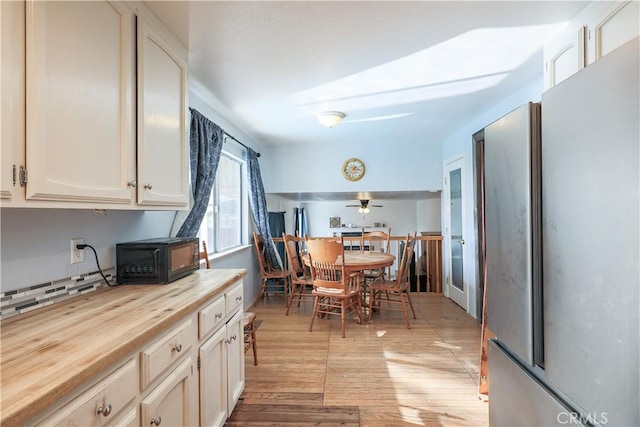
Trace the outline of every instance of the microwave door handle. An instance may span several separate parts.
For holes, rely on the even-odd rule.
[[[160,252],[160,250],[159,249],[155,249],[154,252],[154,275],[158,275],[158,265],[159,263],[158,256]]]

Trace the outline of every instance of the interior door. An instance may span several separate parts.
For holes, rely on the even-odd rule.
[[[464,157],[446,164],[445,186],[446,204],[447,209],[445,229],[447,269],[446,284],[449,298],[466,310],[468,309],[468,290],[465,272],[465,217],[463,192],[464,172]]]

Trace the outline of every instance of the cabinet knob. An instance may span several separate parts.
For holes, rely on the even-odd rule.
[[[236,296],[236,301],[241,301],[242,300],[242,296],[238,296],[237,298]]]
[[[216,313],[215,315],[215,319],[221,318],[220,319],[223,317],[223,314],[221,313]]]
[[[159,415],[158,417],[154,417],[153,420],[152,418],[150,424],[156,426],[156,427],[160,425],[162,421],[162,419]]]
[[[97,408],[97,414],[99,415],[103,415],[104,417],[108,417],[112,411],[112,405],[108,403],[103,407],[101,407]]]
[[[174,344],[172,347],[172,351],[181,352],[182,348],[182,345],[180,344]]]
[[[152,189],[152,187],[151,183],[147,183],[149,184],[144,185],[144,188],[150,190]]]
[[[135,188],[137,187],[137,183],[134,179],[134,181],[131,181],[127,183],[127,186],[131,188]]]

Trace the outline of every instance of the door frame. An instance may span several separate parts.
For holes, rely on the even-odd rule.
[[[451,205],[449,176],[451,171],[460,169],[461,175],[461,213],[462,231],[463,241],[467,235],[466,215],[467,217],[465,196],[466,194],[465,185],[466,171],[464,155],[459,155],[445,162],[443,173],[443,188],[444,197],[443,201],[444,213],[443,259],[444,263],[445,278],[444,295],[462,307],[465,311],[469,312],[469,300],[470,296],[469,287],[469,278],[468,276],[471,272],[468,267],[468,254],[467,245],[463,244],[461,257],[462,261],[463,281],[463,292],[453,288],[452,280],[451,235]]]

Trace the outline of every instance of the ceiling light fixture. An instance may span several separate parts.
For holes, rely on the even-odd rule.
[[[317,118],[319,123],[325,126],[330,128],[334,126],[340,122],[346,115],[344,113],[336,111],[328,111],[317,114]]]

